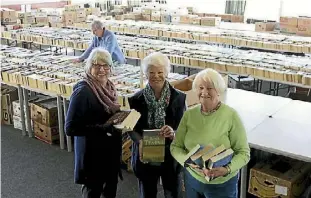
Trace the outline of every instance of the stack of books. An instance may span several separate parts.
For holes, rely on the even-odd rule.
[[[185,166],[189,166],[203,176],[204,176],[207,181],[211,181],[209,180],[213,179],[203,174],[203,168],[210,169],[221,167],[228,165],[231,161],[234,153],[232,149],[231,148],[227,149],[226,149],[224,145],[221,145],[217,147],[215,147],[211,144],[210,144],[206,146],[200,146],[199,144],[189,151],[185,158],[184,162]]]

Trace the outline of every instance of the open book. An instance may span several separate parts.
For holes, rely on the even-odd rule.
[[[122,111],[118,112],[111,117],[106,123],[107,124],[114,124],[115,127],[119,129],[122,129],[133,130],[141,115],[140,113],[135,110],[130,110],[126,111]]]
[[[142,150],[142,161],[145,162],[164,162],[165,154],[165,138],[159,135],[160,131],[160,129],[156,129],[152,130],[145,130],[143,131]]]

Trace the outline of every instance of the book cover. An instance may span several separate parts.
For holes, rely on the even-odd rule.
[[[203,148],[198,144],[195,146],[188,152],[183,161],[185,165],[186,164],[196,164],[191,160],[191,156],[195,154],[200,148]]]
[[[227,165],[231,162],[233,155],[234,151],[232,149],[228,149],[224,151],[213,157],[212,157],[207,161],[206,162],[206,166],[209,170],[210,169],[218,167],[222,167]],[[209,181],[212,179],[208,176],[205,176],[205,178],[208,182]]]
[[[160,129],[156,129],[152,130],[145,130],[143,131],[142,150],[142,161],[147,162],[164,162],[165,154],[165,138],[159,135],[160,131]]]
[[[214,149],[214,146],[212,144],[208,144],[208,145],[204,147],[200,147],[200,148],[195,154],[190,157],[193,162],[200,167],[203,168],[204,165],[203,164],[202,156],[210,152]]]
[[[122,111],[118,112],[111,117],[106,123],[107,124],[114,124],[115,127],[121,129],[133,130],[141,115],[140,113],[135,110],[130,110],[128,111]]]
[[[212,157],[219,154],[220,153],[226,150],[225,146],[223,145],[220,146],[215,148],[206,154],[202,156],[203,164],[206,168],[206,162]]]

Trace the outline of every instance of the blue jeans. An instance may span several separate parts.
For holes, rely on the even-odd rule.
[[[186,193],[187,198],[237,198],[238,196],[238,184],[239,176],[237,175],[230,179],[226,182],[222,184],[205,184],[201,182],[196,179],[186,170],[184,172],[185,187]]]

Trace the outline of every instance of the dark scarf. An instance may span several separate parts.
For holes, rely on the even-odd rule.
[[[159,129],[165,125],[166,108],[168,107],[170,99],[170,94],[171,96],[170,90],[169,83],[166,81],[163,88],[161,93],[161,97],[157,100],[153,91],[149,84],[148,83],[143,92],[144,97],[148,107],[148,123],[150,128],[152,128]]]

